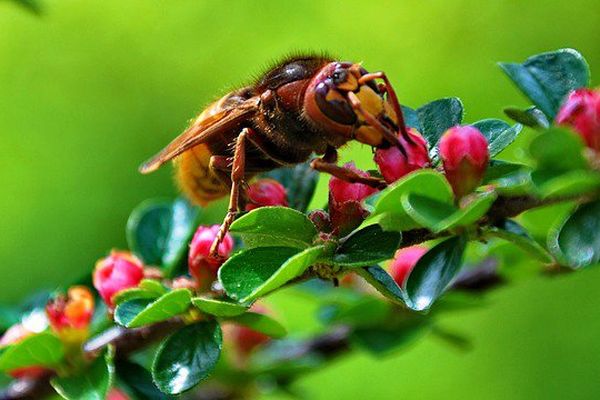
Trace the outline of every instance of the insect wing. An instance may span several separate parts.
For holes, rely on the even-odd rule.
[[[201,118],[195,121],[189,128],[176,138],[160,152],[152,158],[140,166],[140,172],[146,174],[154,171],[168,161],[176,157],[187,150],[199,144],[209,140],[213,137],[234,128],[247,120],[258,110],[259,98],[254,97],[232,108],[223,110],[205,118]]]

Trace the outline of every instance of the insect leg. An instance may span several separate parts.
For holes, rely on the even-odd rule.
[[[414,144],[413,140],[410,136],[407,129],[403,113],[395,91],[389,80],[384,72],[375,72],[366,74],[360,77],[358,81],[361,85],[366,82],[371,81],[375,79],[383,79],[385,83],[385,90],[388,95],[389,100],[395,112],[398,119],[399,128],[402,135],[409,143]]]
[[[323,157],[314,159],[311,162],[311,167],[317,171],[327,173],[345,181],[352,183],[362,183],[379,189],[386,188],[386,183],[382,179],[374,177],[364,177],[349,169],[335,164],[336,163],[329,160],[337,160],[337,151],[333,148],[329,147]]]
[[[368,124],[380,131],[388,142],[396,146],[402,153],[406,157],[408,157],[406,151],[400,142],[396,134],[386,126],[373,115],[366,110],[365,110],[356,94],[352,92],[348,92],[347,95],[349,101],[351,105],[354,110],[362,115]]]
[[[244,128],[238,136],[236,141],[233,159],[233,163],[231,167],[231,187],[228,211],[216,237],[211,246],[210,255],[212,257],[218,258],[218,247],[225,237],[238,212],[239,206],[241,186],[245,176],[245,144],[246,138],[249,128]]]

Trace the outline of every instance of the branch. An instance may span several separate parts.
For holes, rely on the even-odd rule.
[[[84,344],[84,354],[94,358],[109,345],[115,346],[115,357],[123,357],[147,347],[185,325],[181,318],[175,318],[170,320],[142,328],[130,329],[114,326]],[[567,201],[586,202],[593,198],[591,195],[581,196],[565,197],[542,200],[530,196],[508,197],[500,197],[495,201],[487,215],[481,220],[479,224],[490,224],[505,218],[514,217],[527,210]],[[334,358],[350,350],[349,336],[352,330],[348,327],[339,327],[330,332],[306,341],[296,356],[297,358],[311,352],[322,355],[328,359]],[[486,291],[501,283],[501,279],[497,272],[497,265],[487,262],[476,268],[463,271],[452,285],[452,290]],[[51,375],[47,375],[37,379],[24,379],[13,381],[4,391],[0,392],[0,400],[12,400],[41,399],[53,393],[50,383]],[[426,229],[414,229],[403,233],[402,247],[406,247],[436,238],[450,235],[450,232],[433,233]],[[301,282],[316,277],[312,272],[292,280],[290,284]],[[211,396],[208,392],[200,394],[198,398],[213,400],[220,397]]]

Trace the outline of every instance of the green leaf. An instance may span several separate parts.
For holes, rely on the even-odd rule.
[[[191,389],[200,382],[207,378],[216,365],[222,349],[222,335],[220,327],[216,321],[208,320],[184,327],[168,337],[160,346],[155,356],[152,367],[152,379],[159,389],[165,393],[175,395]]]
[[[423,318],[409,318],[403,321],[394,321],[385,325],[374,327],[365,327],[354,330],[351,335],[351,341],[378,357],[386,355],[394,351],[398,351],[404,348],[426,333],[429,326],[427,319]]]
[[[143,279],[137,287],[126,289],[119,292],[114,296],[114,302],[118,305],[126,301],[134,299],[155,299],[165,294],[167,290],[161,283],[155,280]]]
[[[500,63],[500,66],[526,96],[552,121],[555,117],[566,95],[571,91],[579,88],[588,86],[590,78],[589,68],[584,58],[576,51],[572,49],[561,49],[553,52],[544,53],[528,58],[523,64],[513,63]]]
[[[248,307],[243,305],[226,300],[202,297],[192,298],[192,304],[205,313],[219,317],[230,317],[239,315],[245,313],[248,309]]]
[[[489,227],[485,232],[485,235],[489,237],[497,237],[510,242],[522,249],[538,260],[543,263],[551,263],[553,260],[549,253],[532,238],[529,235],[524,228],[513,220],[505,219],[496,226]]]
[[[544,129],[549,127],[550,123],[544,113],[534,106],[523,110],[513,107],[508,107],[504,109],[504,113],[510,118],[517,122],[529,127],[536,129]]]
[[[404,118],[405,125],[410,128],[414,128],[421,133],[423,130],[419,117],[415,109],[402,105],[401,106]]]
[[[178,199],[173,202],[152,200],[146,201],[134,209],[127,222],[127,239],[130,249],[148,265],[160,265],[170,277],[179,262],[187,251],[189,242],[196,226],[195,222],[200,210],[183,199]]]
[[[106,399],[108,391],[111,386],[114,373],[114,368],[112,364],[112,356],[108,353],[103,357],[98,357],[83,373],[75,375],[61,377],[59,376],[52,378],[51,385],[61,397],[70,400],[102,400]]]
[[[558,174],[554,171],[549,171],[543,170],[541,171],[534,171],[532,175],[532,180],[541,198],[544,199],[554,197],[571,196],[588,193],[597,190],[600,186],[600,175],[597,171],[577,170]]]
[[[576,169],[587,169],[587,162],[583,155],[584,146],[581,138],[577,135],[565,129],[557,128],[551,128],[544,131],[532,140],[530,144],[529,151],[531,155],[537,162],[537,168],[553,171],[562,171]]]
[[[568,216],[565,220],[561,221],[550,230],[548,238],[548,247],[558,260],[558,261],[574,268],[579,268],[600,262],[600,200],[580,206],[572,215]]]
[[[405,296],[402,290],[388,273],[384,269],[379,266],[371,266],[363,268],[357,269],[353,271],[362,277],[381,294],[390,300],[395,303],[405,305]]]
[[[536,191],[532,181],[531,174],[531,168],[525,165],[506,162],[498,160],[491,160],[484,177],[482,185],[493,185],[495,191],[500,194],[507,196],[512,196],[532,193]]]
[[[310,167],[310,161],[290,167],[281,168],[265,173],[263,176],[272,178],[281,183],[286,189],[289,206],[301,212],[306,211],[314,193],[318,179],[319,173]]]
[[[241,315],[226,319],[229,321],[246,326],[254,330],[275,338],[280,338],[288,334],[286,330],[279,322],[268,316],[260,313],[248,312]]]
[[[501,120],[495,119],[486,119],[474,123],[473,126],[480,130],[484,135],[488,142],[488,147],[491,158],[498,154],[515,140],[522,129],[522,125],[519,124],[512,126]]]
[[[270,277],[259,286],[254,289],[251,293],[240,301],[244,303],[251,302],[275,290],[291,280],[303,274],[308,267],[315,264],[318,259],[324,254],[325,248],[324,245],[309,248],[291,257]]]
[[[400,232],[389,231],[385,231],[378,225],[370,225],[353,233],[343,241],[333,256],[333,262],[337,265],[347,267],[363,267],[393,258],[395,252],[398,248],[400,244],[401,236]]]
[[[462,263],[462,258],[466,245],[466,239],[460,235],[440,242],[421,257],[414,268],[409,275],[406,284],[406,292],[408,299],[407,306],[417,311],[427,310],[444,291],[448,286],[459,271]]]
[[[189,307],[191,300],[191,295],[189,289],[176,289],[155,300],[145,299],[135,299],[124,302],[118,305],[115,311],[114,318],[117,323],[128,328],[134,328],[165,320],[185,312]]]
[[[119,292],[115,295],[113,299],[115,304],[118,305],[127,301],[135,299],[147,299],[151,300],[160,297],[159,295],[154,292],[150,291],[137,287],[131,288],[123,290]]]
[[[63,360],[64,354],[64,348],[62,343],[59,338],[48,332],[41,333],[32,335],[17,343],[7,346],[0,354],[0,371],[6,372],[25,367],[34,366],[45,366],[52,367],[57,365]]]
[[[453,126],[460,124],[463,118],[463,105],[459,98],[443,98],[429,103],[416,110],[422,129],[422,134],[427,140],[431,149],[435,148],[442,134],[448,129]]]
[[[414,194],[405,194],[402,198],[402,206],[407,214],[408,214],[422,226],[426,227],[435,233],[461,226],[467,226],[473,224],[485,215],[497,197],[494,192],[487,192],[476,195],[468,205],[458,209],[451,205],[444,203],[422,196]]]
[[[306,248],[310,246],[317,233],[316,228],[308,218],[302,213],[292,209],[283,207],[260,207],[244,215],[236,220],[231,226],[230,231],[241,235],[247,247],[287,246],[286,247]]]
[[[238,301],[242,301],[252,295],[255,290],[260,287],[272,277],[286,262],[289,259],[300,252],[300,249],[289,247],[256,247],[236,254],[224,263],[219,270],[219,279],[227,295],[233,299]]]
[[[389,224],[382,224],[388,229],[395,227],[395,230],[401,231],[415,228],[421,226],[417,222],[408,215],[401,206],[401,199],[404,194],[411,193],[429,197],[442,203],[453,204],[454,198],[452,190],[444,176],[439,172],[429,169],[423,169],[408,175],[382,191],[375,205],[371,216],[367,219],[366,224],[370,224],[382,215],[387,214],[385,218],[389,218]]]
[[[383,324],[389,319],[390,313],[392,311],[391,304],[380,298],[369,296],[361,296],[348,301],[337,304],[326,305],[326,313],[321,314],[323,321],[326,325],[348,325],[352,327],[358,327],[375,326]]]
[[[125,359],[120,359],[116,361],[116,373],[119,378],[133,393],[137,399],[152,400],[165,400],[174,398],[159,391],[159,390],[154,384],[150,372],[140,365]]]

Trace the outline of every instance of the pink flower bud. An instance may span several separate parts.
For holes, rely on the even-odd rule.
[[[288,207],[287,192],[283,185],[273,179],[260,179],[250,185],[247,191],[248,199],[248,203],[245,208],[247,212],[257,208],[267,206],[281,206]]]
[[[400,249],[396,253],[394,258],[389,267],[390,274],[394,280],[399,286],[403,287],[410,273],[421,257],[427,252],[427,248],[418,245]]]
[[[333,176],[329,180],[329,190],[331,198],[335,203],[342,203],[348,201],[355,201],[360,202],[377,191],[378,190],[362,183],[351,183]],[[362,177],[369,177],[369,174],[356,168],[353,162],[343,165],[348,169],[352,170]]]
[[[106,399],[109,400],[130,400],[130,397],[127,395],[122,391],[116,388],[111,388],[107,395]]]
[[[429,166],[430,161],[427,142],[416,129],[410,128],[409,134],[415,143],[409,143],[400,134],[399,139],[407,154],[407,158],[395,145],[386,149],[377,149],[375,153],[374,159],[382,175],[387,183],[393,183],[409,173],[416,170]]]
[[[12,326],[8,329],[0,339],[0,352],[2,348],[17,343],[34,334],[34,332],[30,331],[21,324],[20,323]],[[29,366],[8,371],[9,375],[16,379],[27,378],[35,379],[44,376],[51,371],[47,369],[39,366]]]
[[[442,137],[439,145],[440,155],[443,165],[446,177],[452,187],[456,197],[460,198],[467,194],[471,193],[481,182],[485,173],[489,159],[489,155],[487,139],[483,135],[477,128],[470,126],[455,126],[446,131]]]
[[[72,331],[86,331],[91,321],[94,310],[94,299],[91,292],[85,286],[75,286],[68,289],[67,297],[60,295],[49,301],[46,307],[46,313],[52,330],[60,334]]]
[[[188,258],[188,263],[189,271],[201,288],[207,288],[216,278],[218,269],[222,264],[230,255],[234,246],[234,241],[230,234],[226,234],[223,241],[219,244],[217,252],[220,258],[215,258],[210,256],[210,249],[220,229],[219,225],[211,226],[200,226],[195,233],[191,242]]]
[[[362,183],[351,183],[333,176],[329,180],[329,213],[333,234],[342,236],[348,233],[358,226],[366,217],[368,213],[364,208],[361,203],[365,198],[377,192],[378,190]],[[368,177],[369,174],[356,168],[353,163],[346,163],[345,167],[364,177]]]
[[[112,251],[109,257],[99,260],[96,264],[93,276],[93,284],[109,308],[114,308],[113,296],[123,290],[137,286],[144,277],[144,270],[142,262],[129,252]]]
[[[562,106],[556,118],[556,124],[570,127],[580,134],[587,146],[595,150],[600,152],[600,90],[595,90],[584,88],[572,91]]]

